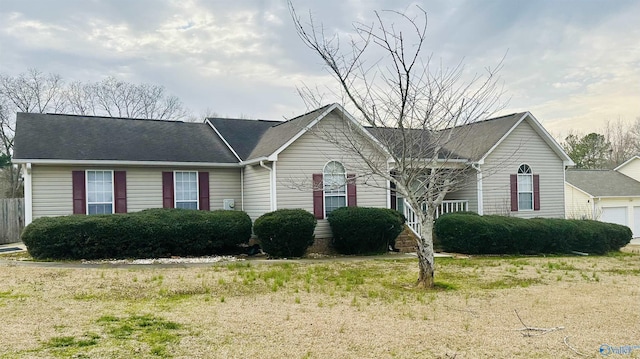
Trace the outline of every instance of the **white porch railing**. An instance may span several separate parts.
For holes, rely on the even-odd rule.
[[[403,213],[406,219],[406,223],[409,228],[413,231],[415,235],[420,236],[421,228],[421,224],[418,216],[414,209],[404,200],[403,209]]]
[[[435,219],[437,219],[440,215],[448,213],[468,211],[469,205],[469,201],[465,200],[445,200],[441,205],[436,208],[436,214]]]
[[[441,215],[448,213],[467,211],[469,210],[469,201],[465,200],[446,200],[436,208],[436,212],[434,220],[438,218]],[[406,223],[411,230],[417,235],[419,236],[421,231],[421,224],[419,220],[419,217],[413,208],[404,200],[403,207],[403,213],[406,218]],[[423,204],[422,209],[423,211],[426,210],[426,204]]]

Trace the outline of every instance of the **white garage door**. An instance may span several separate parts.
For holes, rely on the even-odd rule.
[[[640,237],[640,206],[637,206],[633,208],[634,212],[634,217],[633,215],[634,221],[633,236],[636,237]]]
[[[601,217],[601,221],[610,223],[614,223],[627,226],[628,225],[627,220],[627,207],[607,207],[609,208],[604,208]]]

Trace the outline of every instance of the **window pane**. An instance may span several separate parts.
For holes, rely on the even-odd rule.
[[[519,193],[518,196],[519,205],[519,209],[530,210],[534,209],[533,208],[533,194],[531,193]]]
[[[87,171],[87,196],[88,214],[101,214],[112,213],[113,205],[113,192],[112,187],[113,183],[112,178],[112,171]]]
[[[197,172],[175,172],[175,188],[176,208],[182,208],[197,209]]]
[[[176,185],[175,189],[176,195],[176,200],[181,201],[179,200],[184,200],[183,195],[184,190],[183,189],[183,183],[176,180]]]
[[[532,173],[531,168],[526,164],[524,164],[519,167],[518,172],[520,174],[528,174]]]
[[[325,207],[326,215],[329,215],[333,210],[346,206],[346,197],[344,196],[326,196],[325,198],[326,202],[325,203]]]
[[[530,175],[518,175],[518,191],[521,192],[531,192],[533,191],[532,176]]]
[[[88,207],[88,214],[92,215],[93,214],[111,214],[112,212],[112,205],[110,204],[89,204]]]
[[[191,209],[197,210],[197,203],[195,202],[177,202],[176,204],[176,208]]]
[[[334,161],[327,163],[324,170],[325,174],[344,174],[345,172],[344,166],[339,162],[335,161]]]
[[[324,178],[324,189],[326,193],[341,193],[339,194],[345,193],[346,189],[346,178],[343,174],[341,175],[331,174],[327,174]]]
[[[93,190],[91,190],[87,192],[87,199],[88,203],[95,202],[97,202],[96,192]]]
[[[325,165],[323,172],[323,186],[325,202],[325,214],[328,215],[335,209],[346,206],[346,176],[344,167],[340,162],[332,161]]]

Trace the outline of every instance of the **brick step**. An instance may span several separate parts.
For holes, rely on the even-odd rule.
[[[416,252],[416,238],[412,231],[405,225],[404,231],[396,238],[396,242],[395,247],[402,253]]]

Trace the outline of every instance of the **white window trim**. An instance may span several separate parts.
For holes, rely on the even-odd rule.
[[[323,191],[323,214],[325,219],[329,217],[326,211],[327,203],[327,197],[344,197],[345,208],[348,206],[348,184],[347,173],[346,168],[342,162],[334,160],[326,162],[323,168],[322,175],[323,173],[323,181],[322,185]],[[340,164],[344,170],[344,188],[345,186],[344,194],[328,194],[326,193],[324,184],[326,179],[326,174],[325,170],[327,165],[332,162],[335,162]],[[337,207],[340,208],[342,207]]]
[[[533,171],[529,165],[525,163],[518,165],[517,180],[517,189],[518,211],[534,211],[535,207],[534,183],[533,182]],[[531,193],[531,208],[520,208],[520,193],[526,194],[524,193]],[[531,191],[527,191],[521,190],[520,181],[520,177],[521,177],[528,176],[530,179],[531,187]],[[530,172],[528,173],[520,173],[520,169],[523,165],[527,166]]]
[[[112,208],[111,214],[115,214],[115,189],[114,172],[113,170],[94,169],[85,170],[85,211],[86,215],[89,215],[89,204],[111,204],[111,210]],[[89,180],[88,172],[111,172],[111,192],[112,198],[111,202],[89,202],[89,192],[88,194],[89,188],[88,186]]]
[[[177,177],[176,174],[179,173],[195,173],[196,175],[196,200],[195,198],[196,206],[196,210],[200,210],[200,204],[199,200],[200,196],[199,189],[199,172],[197,171],[173,171],[173,190],[174,204],[174,208],[178,208],[177,205],[178,202],[182,203],[189,202],[194,202],[192,201],[178,201],[177,198],[177,190],[176,181]]]

